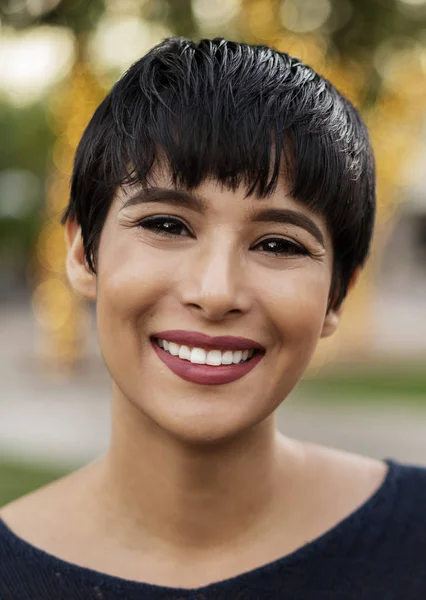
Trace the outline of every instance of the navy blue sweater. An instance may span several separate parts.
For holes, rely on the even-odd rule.
[[[322,536],[289,555],[263,566],[235,577],[192,590],[158,586],[126,580],[107,575],[63,561],[36,548],[18,537],[0,520],[0,600],[111,600],[115,599],[138,600],[211,600],[215,599],[244,600],[426,600],[426,468],[407,466],[388,459],[389,471],[384,482],[377,492],[358,509]]]

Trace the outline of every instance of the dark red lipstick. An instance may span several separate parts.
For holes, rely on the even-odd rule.
[[[219,385],[233,382],[239,379],[251,371],[262,359],[265,353],[265,347],[249,338],[230,336],[220,336],[212,337],[201,333],[182,330],[172,330],[155,333],[152,337],[152,346],[160,360],[175,374],[187,381],[203,385]],[[160,347],[157,341],[159,339],[191,348],[201,348],[205,350],[230,350],[234,351],[255,350],[255,354],[249,360],[235,364],[214,366],[205,364],[196,364],[172,354]]]

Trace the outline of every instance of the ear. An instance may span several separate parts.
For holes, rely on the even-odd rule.
[[[68,219],[65,224],[65,239],[67,248],[66,265],[66,270],[69,281],[74,290],[88,300],[96,301],[96,275],[90,271],[86,263],[84,247],[81,232],[81,228],[74,220]]]
[[[342,312],[344,303],[342,303],[338,309],[329,309],[325,317],[321,334],[321,338],[329,337],[335,332],[340,322]],[[348,294],[356,283],[359,277],[360,273],[360,268],[357,268],[352,277],[348,286]]]

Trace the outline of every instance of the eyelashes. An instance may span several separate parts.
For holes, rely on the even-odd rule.
[[[136,223],[139,228],[151,231],[156,234],[163,237],[174,238],[182,237],[193,238],[195,237],[184,222],[175,217],[165,215],[161,216],[156,216],[148,217]],[[251,250],[260,249],[259,251],[276,256],[309,256],[310,252],[303,246],[287,238],[272,236],[262,240],[252,247]]]
[[[277,256],[302,255],[306,256],[310,254],[304,247],[289,240],[290,239],[275,237],[271,237],[265,239],[258,243],[255,247],[263,246],[266,248],[268,248],[263,251],[270,253],[277,255]]]
[[[144,229],[151,230],[161,235],[177,237],[193,237],[188,228],[184,223],[175,217],[163,216],[151,216],[153,217],[148,217],[139,222],[138,221],[138,226]],[[187,234],[183,235],[178,232],[183,230],[186,230]]]

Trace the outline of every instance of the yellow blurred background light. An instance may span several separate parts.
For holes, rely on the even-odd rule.
[[[49,87],[65,77],[71,68],[74,56],[74,37],[71,31],[62,27],[42,26],[44,27],[35,27],[27,31],[17,32],[4,26],[1,31],[0,58],[0,90],[9,97],[12,102],[20,106],[29,105],[41,97]]]
[[[241,4],[240,0],[193,0],[192,7],[195,15],[201,26],[217,26],[226,24],[226,22],[234,18],[238,13]]]
[[[71,300],[71,292],[63,282],[59,279],[52,278],[39,284],[36,288],[33,295],[33,306],[34,316],[37,322],[44,328],[51,330],[58,330],[65,324],[70,315],[73,304]],[[55,308],[51,310],[49,304],[49,299],[55,297]]]
[[[136,16],[106,15],[99,23],[90,40],[89,47],[90,59],[98,70],[113,69],[122,71],[148,51],[152,46],[171,34],[167,27],[157,24],[148,23]]]
[[[281,7],[281,15],[284,26],[291,31],[298,33],[303,33],[313,31],[323,26],[329,17],[332,11],[330,0],[284,0]]]

